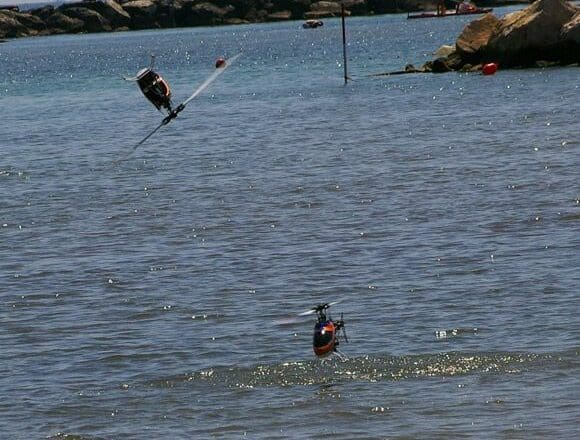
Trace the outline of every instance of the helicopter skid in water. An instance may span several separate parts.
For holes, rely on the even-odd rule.
[[[345,324],[342,315],[339,320],[332,319],[326,312],[327,308],[339,302],[332,302],[320,304],[305,312],[301,313],[295,316],[305,316],[313,314],[317,314],[317,319],[314,326],[313,337],[313,343],[312,347],[315,355],[320,358],[324,358],[335,355],[344,361],[349,358],[337,349],[342,338],[346,343],[348,340],[345,329]],[[285,319],[277,322],[280,324],[291,324],[295,319]]]

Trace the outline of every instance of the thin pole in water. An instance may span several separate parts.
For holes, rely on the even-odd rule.
[[[341,4],[342,26],[342,32],[343,50],[343,54],[344,76],[344,81],[346,85],[348,81],[347,64],[346,43],[345,18],[345,7],[343,3]]]

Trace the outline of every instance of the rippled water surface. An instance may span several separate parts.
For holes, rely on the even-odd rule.
[[[579,437],[579,368],[580,167],[579,76],[578,67],[501,71],[490,77],[473,74],[370,76],[426,61],[441,44],[452,43],[468,19],[406,21],[403,15],[348,19],[350,84],[343,85],[340,21],[328,19],[322,29],[302,30],[299,22],[258,25],[22,39],[0,45],[0,336],[2,359],[0,366],[0,437],[13,439],[274,438],[569,438]],[[133,75],[155,52],[157,69],[169,82],[178,102],[211,73],[216,57],[244,53],[216,84],[125,161],[114,163],[163,118],[122,75]],[[310,349],[313,318],[287,319],[321,302],[336,301],[334,316],[343,312],[350,343],[340,345],[348,359],[315,360]]]

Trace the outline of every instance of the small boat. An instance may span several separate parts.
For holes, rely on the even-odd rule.
[[[443,1],[439,3],[436,11],[432,12],[426,12],[418,14],[408,14],[407,17],[409,19],[422,18],[437,18],[454,16],[478,14],[483,14],[488,13],[494,10],[491,8],[480,8],[471,3],[465,1],[459,2],[455,2],[456,6],[454,10],[447,10],[445,6]]]
[[[306,20],[303,24],[302,27],[306,29],[315,28],[317,28],[323,26],[323,22],[321,20],[313,19],[308,19],[310,20]]]

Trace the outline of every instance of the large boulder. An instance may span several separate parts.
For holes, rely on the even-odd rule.
[[[152,0],[134,0],[126,3],[122,3],[122,8],[131,16],[130,28],[135,29],[144,29],[157,28],[160,26],[157,22],[156,15],[158,6],[157,3]]]
[[[340,3],[336,2],[328,1],[319,1],[311,4],[311,11],[316,12],[322,12],[326,13],[330,16],[333,15],[337,16],[341,14],[342,7]]]
[[[83,7],[66,7],[60,11],[65,15],[72,18],[80,20],[84,23],[83,29],[87,32],[103,32],[112,30],[110,23],[100,14],[97,11]]]
[[[462,58],[465,62],[472,63],[478,63],[481,57],[481,52],[488,44],[491,37],[498,32],[501,21],[492,14],[487,14],[482,17],[469,23],[463,30],[456,41],[456,51]]]
[[[319,19],[329,17],[336,17],[341,16],[342,12],[342,7],[340,3],[333,2],[327,1],[320,1],[312,4],[311,6],[311,10],[305,13],[304,17],[308,19]],[[351,12],[347,9],[345,9],[345,16],[350,16]]]
[[[502,19],[498,29],[490,39],[485,51],[485,57],[499,61],[504,66],[522,66],[533,65],[538,60],[547,60],[560,59],[563,55],[561,46],[561,31],[563,26],[570,21],[577,11],[576,7],[564,0],[538,0],[527,8],[507,15]]]
[[[282,10],[284,11],[279,11],[268,14],[267,19],[269,21],[286,21],[291,19],[292,17],[292,12],[288,10]]]
[[[13,38],[20,37],[28,35],[28,29],[17,19],[12,11],[4,10],[0,10],[0,38]]]
[[[562,27],[561,32],[561,37],[563,41],[572,43],[580,46],[580,11],[578,11],[571,20]]]
[[[15,36],[33,36],[45,33],[46,29],[46,25],[44,21],[39,17],[30,13],[26,12],[20,12],[17,10],[3,10],[2,12],[6,15],[17,21],[21,25],[26,29],[23,33],[18,34]]]
[[[199,3],[194,1],[184,3],[178,18],[178,25],[183,26],[207,26],[223,24],[226,18],[228,18],[235,8],[231,5],[227,5],[223,7],[219,7],[212,3],[208,2],[203,2]]]
[[[84,31],[84,22],[79,19],[70,17],[66,15],[59,11],[55,11],[54,13],[47,18],[46,23],[51,33],[78,33]]]
[[[50,5],[45,5],[43,7],[31,10],[30,13],[38,17],[42,20],[45,21],[47,20],[49,16],[53,14],[55,10],[54,6]]]
[[[83,3],[84,6],[97,12],[109,22],[114,29],[124,27],[128,27],[130,24],[131,18],[128,12],[124,10],[122,6],[114,0],[105,0],[103,1],[92,1]]]

